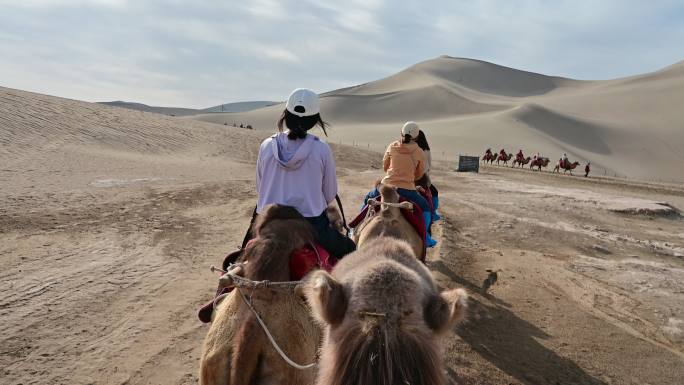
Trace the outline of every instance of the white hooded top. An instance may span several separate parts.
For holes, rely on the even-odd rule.
[[[261,144],[257,161],[256,188],[258,196],[257,213],[261,213],[268,204],[279,204],[293,206],[305,217],[316,217],[322,214],[330,203],[334,200],[337,193],[337,186],[335,164],[330,147],[315,136],[309,134],[303,139],[292,140],[287,138],[287,133],[278,133],[264,140]]]

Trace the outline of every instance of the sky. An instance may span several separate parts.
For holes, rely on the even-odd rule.
[[[229,102],[286,99],[292,89],[305,86],[321,93],[383,78],[419,62],[442,55],[479,59],[527,71],[580,79],[608,79],[655,71],[684,59],[684,0],[555,0],[393,0],[193,0],[0,0],[0,86],[89,101],[125,100],[160,106],[203,108]]]

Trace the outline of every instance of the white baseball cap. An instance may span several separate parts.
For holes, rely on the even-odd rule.
[[[317,94],[310,89],[298,88],[291,93],[286,103],[286,110],[297,116],[303,117],[317,115],[320,111],[320,103]]]
[[[412,121],[407,121],[402,128],[401,133],[404,137],[404,135],[410,135],[414,140],[418,137],[420,129],[417,123]]]

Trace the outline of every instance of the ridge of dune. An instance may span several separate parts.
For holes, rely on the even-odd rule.
[[[520,70],[480,60],[464,58],[457,58],[444,55],[439,57],[421,62],[386,78],[326,93],[322,96],[330,96],[342,94],[375,94],[423,87],[427,84],[439,84],[496,96],[519,97],[538,95],[547,93],[561,86],[567,86],[581,84],[586,82],[566,78],[549,76],[527,71]]]
[[[101,102],[97,102],[98,104],[135,110],[174,116],[184,116],[197,114],[202,111],[197,109],[176,107],[168,107],[150,106],[142,103],[122,101],[118,100],[117,101]]]

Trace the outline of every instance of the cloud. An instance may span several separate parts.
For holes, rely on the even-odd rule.
[[[683,59],[676,49],[684,39],[684,3],[666,0],[648,2],[608,0],[598,2],[561,0],[552,2],[536,0],[403,1],[399,3],[380,0],[354,0],[343,3],[331,0],[186,1],[176,0],[127,1],[123,0],[0,0],[0,75],[0,85],[93,101],[123,99],[158,105],[202,107],[238,100],[282,100],[294,87],[309,87],[322,92],[382,78],[420,61],[443,54],[476,58],[531,71],[586,79],[609,78],[651,71]]]
[[[125,7],[129,2],[129,0],[22,0],[18,1],[14,0],[0,0],[0,6],[5,7],[28,8],[54,8],[67,6],[71,7],[80,6],[93,6],[116,7]]]
[[[266,58],[282,61],[296,63],[301,61],[297,55],[290,51],[284,48],[276,46],[256,45],[253,49],[257,54],[263,54]]]

